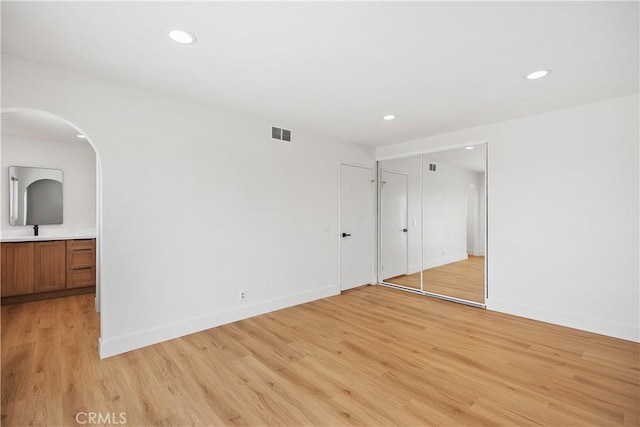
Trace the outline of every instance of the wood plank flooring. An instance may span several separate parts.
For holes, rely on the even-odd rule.
[[[333,297],[252,318],[100,361],[97,356],[98,317],[93,308],[93,296],[85,295],[2,307],[2,426],[51,425],[74,425],[77,412],[126,413],[126,425],[239,425],[328,426],[435,425],[458,426],[489,425],[537,425],[570,426],[639,425],[639,344],[523,319],[378,286],[364,286]]]
[[[469,256],[467,260],[460,261],[425,270],[423,271],[424,289],[425,291],[481,303],[485,303],[485,295],[484,282],[485,278],[484,267],[484,256]],[[405,275],[387,279],[386,282],[405,286],[420,290],[420,272],[409,275]]]

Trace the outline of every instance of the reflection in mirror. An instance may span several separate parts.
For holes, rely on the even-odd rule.
[[[9,191],[10,225],[36,225],[63,224],[63,170],[41,168],[10,166],[9,171],[9,179],[10,187]]]
[[[379,162],[380,183],[380,244],[379,277],[384,282],[421,290],[421,260],[422,256],[421,243],[421,157],[418,156],[383,161]]]
[[[485,302],[485,230],[486,226],[485,187],[485,171],[486,143],[468,148],[461,148],[423,155],[423,209],[423,291],[431,293],[482,304]]]

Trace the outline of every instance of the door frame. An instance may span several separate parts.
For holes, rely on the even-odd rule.
[[[407,206],[406,207],[407,216],[406,221],[406,227],[409,228],[409,174],[406,172],[396,170],[388,168],[382,168],[378,167],[378,212],[380,213],[378,216],[378,260],[377,279],[378,283],[387,283],[382,278],[382,270],[381,272],[382,262],[383,235],[382,231],[383,223],[382,206],[383,208],[383,192],[382,188],[383,184],[382,175],[385,172],[394,173],[405,176],[407,181],[406,184],[406,192],[407,196],[406,201]],[[405,271],[409,273],[409,243],[408,232],[406,235],[406,260]]]
[[[350,162],[340,161],[338,169],[338,219],[337,223],[338,247],[338,263],[337,267],[338,281],[338,287],[340,292],[342,292],[342,274],[341,270],[342,264],[342,241],[341,237],[342,223],[342,173],[342,166],[346,166],[359,168],[369,170],[371,174],[371,204],[370,208],[371,214],[371,226],[372,246],[370,255],[372,268],[370,279],[370,284],[375,284],[377,281],[377,276],[375,273],[377,270],[376,256],[377,252],[376,237],[377,209],[376,210],[377,192],[377,187],[373,184],[378,181],[375,174],[376,166]]]

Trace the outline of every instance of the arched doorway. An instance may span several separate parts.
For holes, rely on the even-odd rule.
[[[95,310],[100,313],[101,301],[101,230],[102,204],[101,183],[102,177],[100,156],[93,141],[78,125],[54,113],[34,108],[13,107],[0,110],[2,121],[2,183],[10,177],[7,172],[10,162],[16,166],[64,168],[56,166],[56,161],[66,164],[67,176],[74,179],[65,179],[69,184],[65,190],[65,204],[68,200],[65,212],[65,222],[57,226],[44,226],[43,241],[50,235],[53,241],[57,235],[69,239],[73,237],[95,237]],[[10,228],[8,220],[4,220],[2,224],[3,241],[13,237],[14,241],[26,232],[25,227]],[[94,206],[89,210],[86,205],[80,206],[78,201],[83,199],[83,191],[95,196]],[[9,186],[3,184],[3,210],[8,213],[8,189],[4,192]],[[70,152],[81,157],[75,166],[70,159],[63,159]],[[88,161],[83,165],[81,160],[90,158],[92,152],[94,163]],[[40,149],[47,143],[58,143],[44,150]],[[52,150],[62,150],[59,155],[51,156]],[[93,173],[93,179],[85,179],[88,173]],[[85,154],[80,154],[80,148],[74,148],[74,144],[83,149]]]

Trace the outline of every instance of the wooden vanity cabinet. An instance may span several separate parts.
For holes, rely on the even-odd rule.
[[[33,293],[34,289],[34,244],[30,242],[22,243],[2,243],[1,266],[1,290],[2,296],[9,296]]]
[[[41,292],[61,289],[65,288],[66,283],[65,262],[65,256],[66,246],[65,241],[47,241],[45,242],[34,242],[34,292]]]
[[[19,302],[94,291],[96,280],[96,254],[95,239],[82,239],[80,240],[64,240],[6,243],[1,243],[1,289],[2,303]]]
[[[86,240],[71,240],[67,241],[66,248],[67,253],[66,258],[66,284],[67,288],[72,288],[90,286],[95,286],[96,268],[95,239],[88,239]]]

